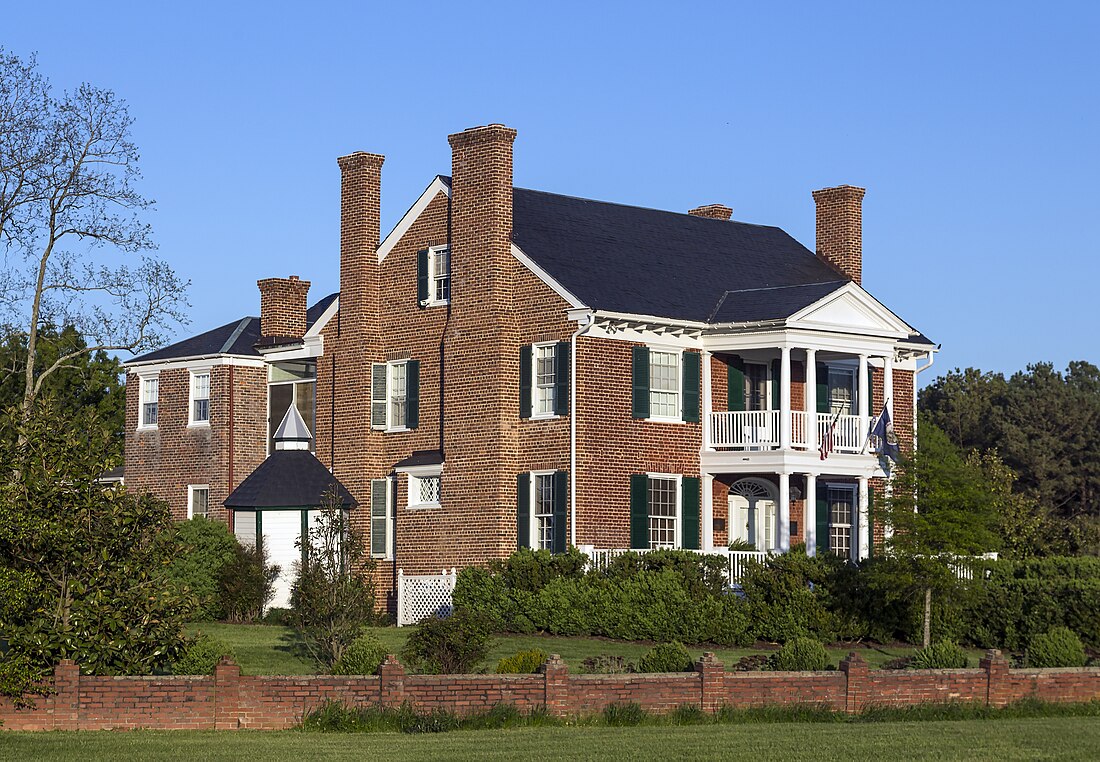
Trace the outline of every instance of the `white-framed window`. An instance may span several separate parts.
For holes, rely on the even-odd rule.
[[[408,503],[410,508],[431,508],[440,506],[441,494],[441,473],[430,473],[418,474],[409,473],[409,488]]]
[[[829,515],[829,530],[828,547],[830,551],[844,558],[851,558],[853,543],[853,517],[855,513],[856,492],[854,485],[837,485],[829,484],[827,488],[827,503]]]
[[[659,420],[676,421],[682,420],[681,405],[681,368],[682,352],[650,349],[649,354],[650,371],[649,376],[650,410],[650,418]]]
[[[391,432],[400,432],[416,428],[418,424],[419,361],[402,359],[372,365],[371,396],[371,424],[373,429]]]
[[[532,351],[533,404],[532,417],[554,417],[556,405],[557,349],[556,343],[533,344]]]
[[[373,558],[384,559],[392,559],[393,555],[394,515],[393,480],[389,478],[371,480],[370,554]]]
[[[854,406],[856,401],[855,381],[856,373],[854,368],[842,366],[828,365],[828,388],[830,412],[834,416],[838,414],[844,415],[855,414],[856,410]]]
[[[189,425],[195,426],[209,425],[210,417],[210,370],[192,371],[190,377]]]
[[[648,474],[647,504],[649,539],[649,548],[654,549],[670,549],[680,547],[681,476],[668,474]]]
[[[542,549],[553,551],[554,509],[556,497],[555,490],[555,472],[551,471],[531,473],[530,487],[531,491],[531,530],[530,547],[537,550]]]
[[[274,435],[290,407],[295,406],[312,435],[316,436],[316,361],[312,360],[296,360],[273,363],[268,366],[268,453],[274,452]],[[316,439],[310,442],[310,450],[316,450]]]
[[[198,516],[207,517],[209,513],[209,485],[188,485],[188,519]]]
[[[399,430],[406,428],[407,398],[407,363],[399,362],[388,363],[387,413],[388,429]]]
[[[156,428],[158,424],[159,376],[140,377],[141,406],[140,407],[138,428]]]
[[[429,249],[428,259],[429,297],[428,306],[442,305],[449,303],[450,289],[450,271],[449,248],[445,247],[435,247]]]
[[[746,362],[744,366],[744,411],[761,411],[770,409],[771,405],[770,395],[769,372],[768,365],[764,363]]]

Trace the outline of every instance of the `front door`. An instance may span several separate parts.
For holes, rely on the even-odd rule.
[[[755,546],[757,550],[774,552],[776,548],[776,502],[769,498],[731,494],[728,503],[729,515],[730,539],[745,541]]]

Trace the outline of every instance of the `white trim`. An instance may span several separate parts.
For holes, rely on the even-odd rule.
[[[440,500],[425,502],[419,502],[420,483],[427,479],[438,479],[440,483],[440,497],[441,495],[441,483],[442,469],[438,468],[434,473],[413,473],[412,470],[404,472],[408,474],[407,483],[407,508],[413,510],[438,508],[442,506]],[[417,502],[413,502],[414,494],[414,488],[416,492]]]
[[[208,484],[189,484],[187,488],[187,518],[190,519],[194,518],[194,492],[197,490],[205,490],[207,493],[207,513],[202,515],[208,518],[210,509],[210,489]]]
[[[446,252],[448,258],[445,278],[447,282],[447,293],[450,294],[451,280],[450,244],[431,246],[427,248],[426,276],[428,284],[429,293],[427,299],[421,302],[421,306],[427,308],[449,305],[450,301],[449,296],[445,299],[436,299],[436,285],[438,280],[435,274],[435,263],[441,253]]]
[[[321,333],[333,316],[336,315],[339,309],[339,296],[337,296],[321,315],[305,333],[302,339],[307,340],[314,337],[321,337]]]
[[[648,345],[650,366],[648,373],[650,381],[649,386],[650,400],[649,398],[650,416],[643,420],[652,422],[681,424],[686,423],[683,419],[683,362],[684,348],[664,345]],[[653,415],[652,356],[654,352],[676,355],[677,387],[675,393],[677,397],[677,416],[663,416]],[[666,390],[657,390],[661,393],[670,393]]]
[[[300,343],[258,349],[265,362],[278,362],[317,358],[324,354],[324,336],[306,336]]]
[[[557,341],[531,343],[531,407],[529,411],[529,420],[549,420],[561,417],[554,412],[557,406],[557,364],[560,360],[557,350]],[[541,414],[538,410],[538,392],[539,388],[538,379],[538,348],[552,347],[555,365],[554,380],[550,387],[553,391],[553,401],[550,412]]]
[[[528,472],[529,476],[528,482],[529,502],[529,528],[528,547],[533,550],[539,550],[538,535],[538,514],[536,509],[537,501],[536,481],[537,477],[550,477],[553,485],[554,469],[549,470],[537,470]],[[546,550],[552,550],[553,542],[551,537],[551,547]],[[553,521],[553,505],[550,514]],[[555,504],[557,499],[555,495]]]
[[[138,382],[138,400],[137,423],[136,429],[139,431],[153,431],[158,429],[160,415],[159,394],[159,371],[153,372],[137,374]],[[145,383],[150,380],[157,380],[157,423],[147,424],[144,423],[144,410],[146,402],[145,389]]]
[[[188,428],[209,428],[211,424],[211,395],[212,391],[211,378],[211,373],[209,368],[201,369],[189,369],[188,380]],[[196,420],[194,417],[196,396],[194,396],[195,390],[195,377],[205,375],[207,379],[207,418],[203,420]]]
[[[410,430],[407,426],[408,418],[408,383],[407,370],[408,358],[404,359],[386,362],[386,422],[385,433],[393,433],[406,432]],[[394,369],[398,366],[405,366],[405,375],[404,379],[405,385],[404,393],[405,405],[405,422],[398,426],[392,425],[393,416],[391,407],[392,403],[393,380],[392,376]]]
[[[443,473],[444,466],[441,462],[440,464],[431,464],[415,466],[406,466],[393,468],[396,473],[404,473],[418,477],[440,475]]]
[[[450,199],[451,193],[449,186],[436,176],[424,191],[402,217],[391,231],[380,244],[377,250],[377,259],[380,264],[440,192]]]
[[[129,372],[145,375],[149,375],[163,371],[181,369],[198,369],[223,366],[262,368],[266,366],[266,361],[262,358],[231,355],[211,354],[213,355],[200,355],[164,360],[123,363],[123,367]]]
[[[819,552],[823,547],[825,552],[831,552],[831,529],[833,525],[831,514],[831,504],[829,498],[829,489],[842,490],[848,492],[852,497],[850,521],[848,525],[850,529],[848,559],[853,560],[859,560],[859,546],[862,536],[860,524],[859,486],[850,482],[823,482],[825,493],[826,524],[830,534],[824,538],[823,545],[820,537],[817,544]]]
[[[679,474],[652,472],[646,472],[647,482],[647,504],[650,489],[649,480],[658,479],[676,481],[676,495],[675,536],[673,549],[683,549],[682,538],[683,531],[682,512],[682,500],[683,492],[682,483],[683,475]],[[648,503],[647,506],[647,547],[652,547],[649,537],[649,521],[650,517]]]
[[[538,265],[513,242],[510,249],[514,257],[537,277],[541,281],[565,301],[569,303],[572,309],[586,309],[585,305],[573,294]]]
[[[902,320],[866,291],[853,282],[849,282],[784,319],[788,327],[800,323],[807,326],[845,333],[854,333],[881,336],[888,336],[895,339],[908,340],[915,330]],[[877,330],[855,326],[820,322],[809,319],[812,314],[828,304],[845,298],[871,319],[882,324],[881,330]]]

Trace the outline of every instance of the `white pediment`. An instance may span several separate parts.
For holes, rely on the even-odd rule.
[[[909,326],[863,289],[854,283],[849,283],[794,314],[787,321],[787,326],[820,330],[907,339],[913,331]]]

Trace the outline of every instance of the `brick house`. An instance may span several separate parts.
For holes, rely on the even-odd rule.
[[[385,239],[380,232],[381,155],[358,152],[341,158],[340,291],[307,307],[308,282],[293,277],[260,280],[261,313],[128,362],[126,483],[166,498],[179,519],[201,512],[228,521],[244,537],[256,532],[259,512],[237,515],[223,507],[228,495],[276,449],[273,434],[294,407],[311,434],[310,450],[356,501],[350,519],[379,561],[379,586],[390,591],[396,572],[421,573],[508,556],[519,545],[557,550],[674,547],[719,551],[735,541],[778,553],[797,543],[858,558],[868,556],[884,528],[873,520],[874,496],[882,494],[886,476],[867,442],[872,419],[886,405],[901,443],[913,442],[915,376],[921,360],[931,362],[934,345],[862,288],[861,188],[846,185],[813,192],[817,213],[816,255],[778,228],[732,221],[730,208],[712,203],[682,215],[512,187],[513,129],[491,124],[451,135],[452,175],[435,177]],[[292,546],[298,524],[283,516],[284,537],[270,541]]]

